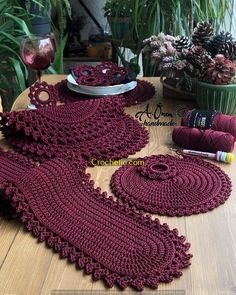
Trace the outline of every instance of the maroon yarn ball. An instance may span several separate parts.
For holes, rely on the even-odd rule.
[[[234,136],[236,140],[236,118],[235,116],[231,116],[222,114],[218,114],[214,119],[212,128],[215,130],[227,132]]]
[[[179,146],[183,148],[194,150],[209,152],[213,152],[214,153],[218,151],[232,152],[234,148],[234,138],[231,134],[220,131],[216,131],[211,129],[204,130],[196,128],[191,128],[184,126],[175,127],[172,136],[173,141]]]
[[[236,138],[236,117],[234,116],[227,115],[218,113],[214,116],[213,117],[211,129],[218,131],[221,131],[229,133]],[[191,110],[186,113],[185,117],[182,118],[181,123],[182,126],[189,126],[189,120],[190,116],[193,111],[194,110]]]

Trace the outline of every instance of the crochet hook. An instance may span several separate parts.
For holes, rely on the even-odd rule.
[[[230,153],[223,152],[221,151],[216,152],[218,153],[213,153],[203,152],[192,150],[183,149],[182,152],[184,154],[196,156],[212,159],[221,162],[228,163],[232,163],[234,159],[234,154]]]

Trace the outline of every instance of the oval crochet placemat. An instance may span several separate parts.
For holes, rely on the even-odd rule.
[[[128,203],[148,212],[171,216],[187,216],[193,214],[204,213],[217,207],[225,202],[231,194],[231,183],[230,179],[223,170],[212,164],[201,159],[190,157],[178,158],[171,156],[158,155],[143,158],[144,162],[144,166],[124,166],[117,170],[113,175],[111,181],[111,187],[115,195]]]
[[[119,159],[135,153],[143,148],[148,143],[148,132],[139,122],[130,116],[123,113],[124,107],[124,101],[123,97],[113,97],[115,96],[98,99],[92,99],[63,105],[56,107],[54,106],[42,108],[35,111],[23,111],[1,114],[0,119],[1,130],[8,141],[13,146],[20,152],[32,157],[34,160],[41,161],[59,155],[69,149],[77,150],[82,156],[88,160],[95,156],[98,159]]]
[[[44,241],[63,257],[67,258],[88,274],[92,274],[94,280],[103,279],[110,288],[115,284],[124,289],[130,285],[140,291],[146,286],[156,289],[161,282],[169,283],[176,277],[181,277],[182,269],[189,266],[192,255],[187,253],[190,246],[185,240],[185,236],[179,236],[176,229],[172,230],[165,224],[161,225],[159,220],[152,221],[150,217],[146,217],[132,209],[126,204],[114,201],[113,197],[107,197],[106,193],[101,193],[99,188],[94,189],[94,182],[90,179],[90,175],[85,174],[78,161],[71,158],[58,158],[49,161],[22,174],[21,177],[11,182],[6,182],[0,186],[3,192],[4,198],[9,200],[16,211],[20,219],[39,241]]]
[[[121,95],[119,96],[124,97],[125,101],[125,105],[128,106],[134,105],[148,100],[152,98],[154,96],[155,92],[155,88],[150,82],[143,80],[137,80],[137,87],[134,89],[128,92]],[[80,100],[92,99],[89,96],[71,91],[67,86],[67,80],[62,80],[62,81],[56,84],[55,87],[58,91],[59,100],[64,103],[68,103],[73,102]],[[97,97],[97,99],[102,99],[98,97]]]

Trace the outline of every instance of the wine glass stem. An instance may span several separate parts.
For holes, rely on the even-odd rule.
[[[41,82],[41,77],[42,75],[40,70],[38,70],[37,73],[37,79],[40,84]]]

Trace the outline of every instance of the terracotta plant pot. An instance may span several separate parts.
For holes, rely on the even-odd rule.
[[[203,109],[213,110],[217,110],[220,111],[225,114],[236,114],[236,84],[222,85],[217,85],[198,81],[197,83],[196,92],[196,100],[199,107]]]

